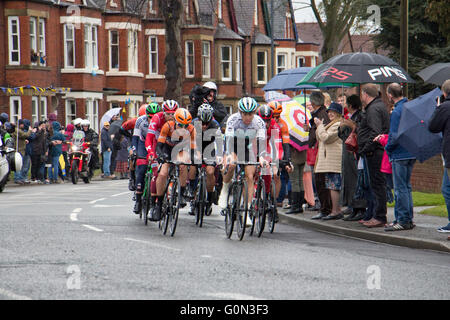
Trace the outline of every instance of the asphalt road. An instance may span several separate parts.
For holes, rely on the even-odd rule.
[[[132,193],[127,190],[127,181],[95,181],[90,184],[68,184],[7,187],[0,197],[0,299],[180,299],[198,300],[213,299],[239,300],[266,299],[402,299],[449,299],[448,276],[450,269],[450,255],[443,253],[398,247],[341,237],[278,223],[273,234],[265,232],[261,238],[246,236],[239,242],[234,234],[231,240],[226,238],[223,219],[216,208],[210,217],[206,217],[202,228],[198,228],[186,208],[181,211],[175,236],[163,235],[154,222],[146,226],[132,211]]]

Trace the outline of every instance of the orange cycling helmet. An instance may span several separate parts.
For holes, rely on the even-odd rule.
[[[268,103],[268,105],[273,111],[274,115],[280,115],[282,111],[282,104],[277,101],[272,101]]]
[[[142,104],[139,109],[138,114],[140,116],[142,116],[146,114],[146,110],[147,104]]]
[[[178,108],[176,111],[174,116],[177,123],[178,124],[186,126],[189,125],[192,121],[192,117],[190,113],[187,109],[183,108]]]

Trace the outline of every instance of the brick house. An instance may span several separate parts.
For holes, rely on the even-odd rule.
[[[152,99],[161,102],[165,91],[165,32],[163,19],[159,14],[157,0],[6,0],[0,2],[0,110],[9,114],[15,123],[19,117],[35,121],[46,118],[51,113],[57,113],[58,120],[65,126],[77,117],[90,119],[93,129],[98,131],[100,118],[109,108],[120,107],[124,118],[136,116],[141,104]],[[190,91],[195,84],[213,81],[218,85],[219,98],[231,113],[241,96],[250,95],[261,101],[263,94],[262,88],[271,77],[272,30],[270,12],[270,0],[183,0],[184,10],[182,19],[181,46],[183,54],[182,105],[187,105]],[[318,62],[304,53],[318,56],[317,46],[302,42],[298,37],[291,0],[274,0],[274,26],[273,30],[274,74],[286,69],[299,66],[313,66]]]

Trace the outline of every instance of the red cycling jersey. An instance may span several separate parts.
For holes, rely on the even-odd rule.
[[[151,156],[156,157],[156,148],[157,140],[159,136],[159,134],[163,126],[166,122],[164,114],[164,112],[159,112],[153,116],[149,124],[146,137],[145,144],[148,156],[153,155]]]
[[[282,136],[281,137],[282,132],[281,128],[279,125],[275,120],[276,119],[271,119],[270,124],[268,129],[267,127],[267,154],[270,154],[272,159],[283,159]],[[273,140],[273,142],[277,151],[277,155],[276,153],[272,152],[272,147],[271,143],[272,139],[272,134],[274,135]]]
[[[122,128],[125,130],[132,130],[134,129],[137,118],[137,117],[126,121],[122,124]]]

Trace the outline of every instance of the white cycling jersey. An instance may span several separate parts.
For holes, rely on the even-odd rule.
[[[240,113],[236,113],[231,115],[228,119],[226,126],[225,135],[226,138],[231,137],[242,138],[246,138],[252,140],[256,138],[259,139],[266,139],[266,129],[265,122],[258,115],[254,115],[254,117],[252,121],[249,125],[245,125],[243,121]]]

